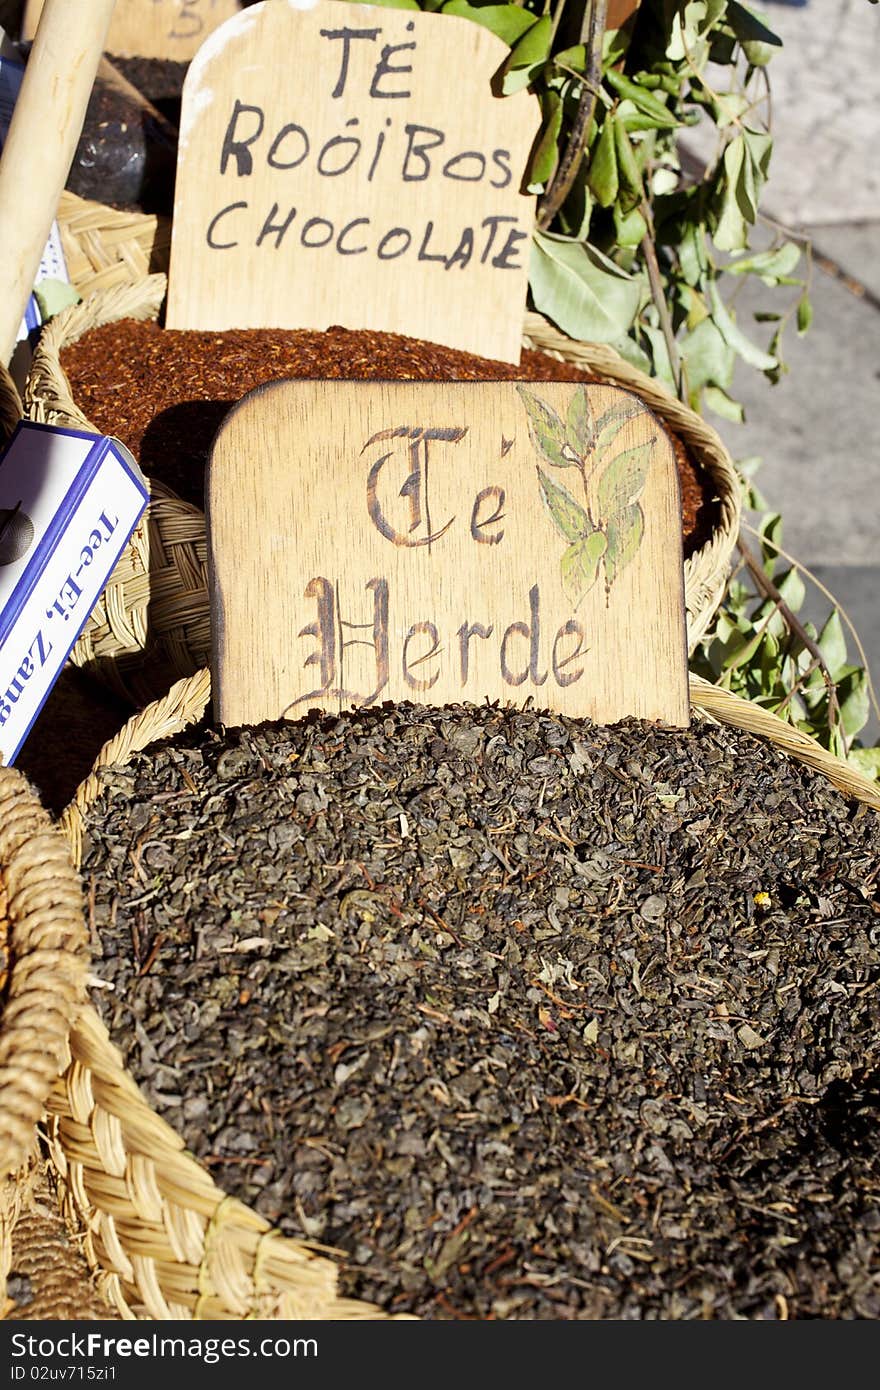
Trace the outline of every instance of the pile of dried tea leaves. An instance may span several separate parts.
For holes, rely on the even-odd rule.
[[[751,736],[700,721],[684,731],[631,721],[605,728],[528,709],[401,706],[221,733],[198,729],[106,773],[106,791],[89,813],[84,871],[93,921],[97,1006],[149,1099],[220,1182],[288,1233],[338,1248],[345,1293],[429,1318],[874,1318],[880,1316],[880,1156],[877,1144],[880,945],[880,820],[845,800],[822,779]]]

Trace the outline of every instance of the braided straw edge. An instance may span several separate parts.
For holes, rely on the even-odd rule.
[[[35,1138],[33,1151],[15,1179],[0,1185],[0,1320],[7,1318],[34,1321],[109,1318],[112,1310],[102,1294],[102,1278],[86,1268],[81,1249],[82,1237],[68,1230],[59,1209],[52,1166]],[[31,1280],[31,1299],[20,1301],[9,1297],[8,1278],[13,1270]]]
[[[197,1161],[185,1151],[183,1141],[144,1099],[93,1007],[86,1005],[75,1020],[70,1039],[71,1063],[47,1099],[50,1150],[61,1180],[66,1214],[86,1231],[85,1252],[90,1266],[103,1272],[103,1293],[124,1316],[145,1316],[152,1319],[247,1318],[385,1319],[387,1315],[373,1304],[337,1297],[337,1265],[305,1244],[280,1235],[243,1203],[226,1195]],[[102,769],[126,762],[135,751],[185,728],[203,715],[210,696],[210,674],[205,669],[177,683],[166,696],[131,719],[100,751],[91,774],[83,781],[60,820],[75,863],[81,862],[83,812],[102,791]]]
[[[880,786],[842,759],[824,749],[813,738],[789,724],[773,713],[759,706],[692,674],[689,678],[690,700],[695,709],[720,722],[767,739],[793,758],[825,776],[844,795],[880,811]]]
[[[22,400],[17,388],[6,366],[0,363],[0,439],[4,443],[9,440],[24,411]]]
[[[77,1019],[71,1035],[72,1064],[49,1095],[51,1149],[73,1214],[87,1231],[86,1253],[91,1265],[103,1272],[103,1290],[123,1315],[157,1318],[246,1317],[384,1318],[386,1314],[371,1305],[335,1298],[335,1266],[307,1247],[271,1231],[265,1222],[243,1204],[223,1194],[201,1165],[183,1151],[183,1141],[146,1103],[94,1010],[88,1005]],[[210,696],[210,672],[203,670],[177,683],[167,696],[133,718],[103,749],[60,820],[79,863],[84,813],[102,790],[102,769],[202,718]],[[690,678],[690,700],[696,712],[764,738],[826,777],[841,792],[880,811],[880,788],[773,714],[694,676]]]
[[[67,844],[25,778],[13,768],[0,767],[0,866],[6,891],[12,961],[7,998],[0,1022],[0,1179],[18,1170],[29,1152],[47,1093],[66,1060],[70,1026],[85,996],[87,941],[80,880],[70,860]]]
[[[8,1277],[13,1267],[15,1246],[14,1241],[15,1228],[20,1217],[31,1205],[37,1178],[37,1139],[35,1133],[30,1150],[23,1157],[19,1169],[13,1176],[0,1179],[0,1321],[6,1316]]]

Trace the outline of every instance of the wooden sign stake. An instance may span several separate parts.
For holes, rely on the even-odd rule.
[[[215,710],[222,723],[236,725],[393,700],[436,704],[490,700],[524,702],[610,723],[627,715],[688,725],[688,702],[680,502],[672,446],[658,422],[638,398],[616,388],[552,383],[386,383],[289,381],[258,388],[233,408],[218,433],[208,470],[208,526],[215,661]]]

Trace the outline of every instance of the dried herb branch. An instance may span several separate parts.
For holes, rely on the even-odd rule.
[[[577,112],[564,152],[552,181],[539,205],[538,226],[542,229],[547,229],[570,193],[581,163],[596,105],[598,85],[601,77],[603,40],[606,26],[607,0],[584,0],[584,14],[579,41],[586,46],[587,60]]]

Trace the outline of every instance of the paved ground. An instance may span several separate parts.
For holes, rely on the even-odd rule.
[[[880,7],[863,0],[812,0],[799,4],[755,0],[751,5],[782,38],[785,46],[771,61],[774,148],[763,211],[812,238],[814,325],[802,340],[790,333],[784,352],[790,371],[775,388],[749,367],[737,372],[735,393],[746,405],[747,422],[741,427],[722,422],[719,427],[735,457],[762,456],[757,480],[768,501],[783,517],[783,544],[833,592],[857,626],[874,678],[880,686],[880,253],[880,83]],[[758,285],[738,300],[739,321],[748,328],[753,310],[762,306],[762,287]],[[828,614],[828,601],[810,585],[804,613],[820,624]],[[880,738],[880,724],[874,719],[861,737],[870,744]]]

